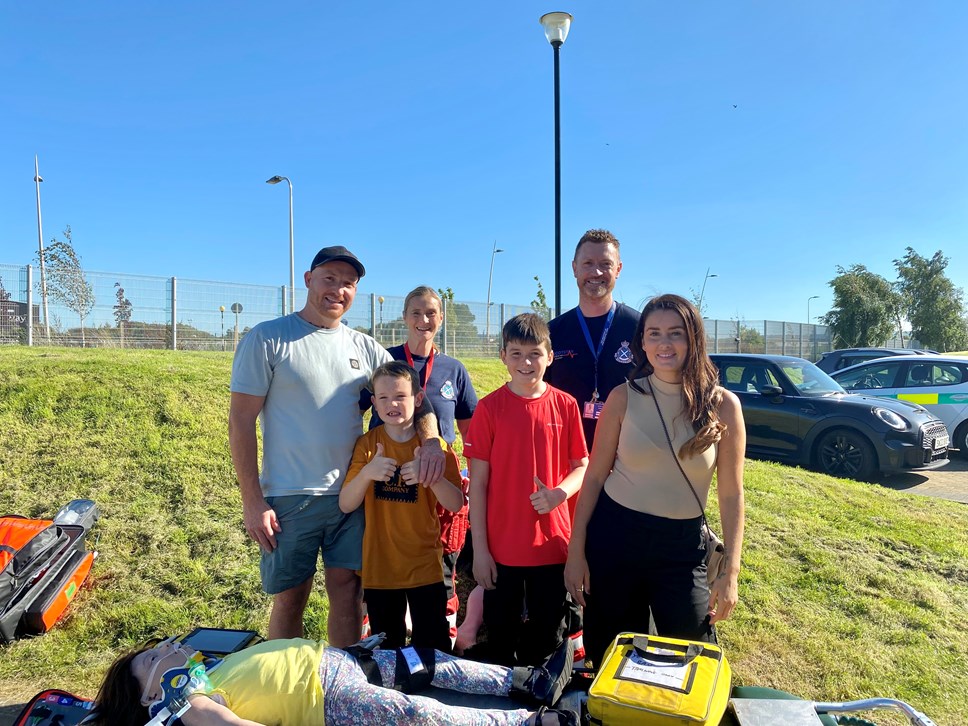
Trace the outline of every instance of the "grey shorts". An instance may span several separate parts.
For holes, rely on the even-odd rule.
[[[277,547],[271,552],[261,552],[260,570],[263,588],[267,594],[277,594],[301,584],[314,575],[317,568],[317,559],[321,551],[325,567],[359,570],[362,566],[362,544],[364,524],[363,506],[348,515],[339,510],[337,495],[312,496],[297,495],[267,497],[266,501],[275,511],[282,531],[276,534]]]

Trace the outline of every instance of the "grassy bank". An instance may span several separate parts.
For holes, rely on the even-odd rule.
[[[244,535],[226,438],[230,354],[108,350],[0,348],[0,512],[48,516],[70,498],[96,499],[104,515],[94,534],[101,555],[65,621],[46,636],[0,648],[0,702],[19,701],[45,687],[61,687],[92,696],[102,670],[119,650],[153,634],[185,631],[198,624],[265,630],[269,603],[259,587],[256,547]],[[968,631],[963,622],[968,603],[968,507],[766,463],[750,463],[747,470],[748,531],[739,609],[720,631],[738,683],[773,686],[825,701],[886,694],[913,702],[941,724],[968,724]],[[496,361],[467,362],[481,393],[506,380]],[[324,635],[326,603],[317,587],[306,623],[311,638]]]

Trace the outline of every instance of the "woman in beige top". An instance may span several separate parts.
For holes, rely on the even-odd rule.
[[[648,632],[650,612],[658,635],[715,642],[714,624],[729,617],[738,601],[738,583],[744,524],[743,471],[746,432],[738,397],[718,385],[716,370],[706,353],[705,334],[700,314],[692,304],[680,296],[668,294],[651,299],[644,309],[631,345],[636,365],[626,386],[617,386],[607,399],[599,421],[591,458],[579,496],[565,573],[567,591],[585,608],[584,641],[588,657],[598,666],[608,645],[620,631]],[[705,540],[702,531],[705,504],[714,471],[726,551],[726,570],[709,588],[706,583]]]

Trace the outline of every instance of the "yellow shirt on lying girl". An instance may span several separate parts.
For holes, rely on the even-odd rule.
[[[227,656],[220,665],[208,674],[212,687],[207,696],[221,696],[227,707],[239,717],[270,725],[297,724],[309,726],[320,726],[324,723],[323,690],[320,683],[319,670],[325,644],[315,641],[296,639],[288,640],[282,639],[266,641]]]

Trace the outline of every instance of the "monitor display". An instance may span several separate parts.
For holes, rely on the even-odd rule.
[[[254,631],[211,628],[198,628],[181,640],[182,643],[206,654],[222,655],[235,652],[245,647],[258,635]]]

